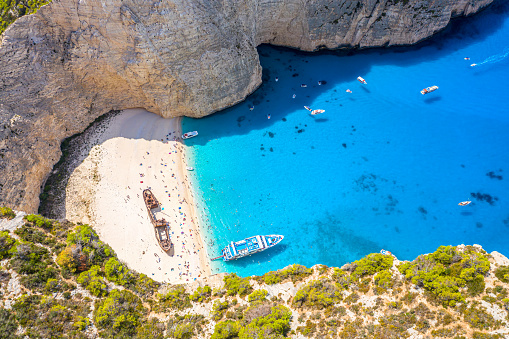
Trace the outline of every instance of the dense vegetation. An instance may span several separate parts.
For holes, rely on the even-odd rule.
[[[32,14],[36,12],[41,7],[51,2],[51,0],[0,0],[0,34],[2,34],[10,24],[14,22],[16,19],[25,15]]]
[[[210,286],[162,285],[132,270],[118,259],[112,249],[100,239],[90,226],[46,219],[37,215],[27,215],[24,224],[13,232],[0,231],[0,284],[4,305],[0,307],[0,338],[92,338],[96,332],[103,338],[147,338],[151,339],[184,338],[251,338],[268,339],[293,337],[298,334],[308,338],[404,338],[415,332],[425,337],[458,338],[503,338],[497,331],[509,333],[509,266],[491,267],[489,255],[478,247],[440,247],[434,252],[397,265],[391,255],[371,254],[340,269],[318,265],[313,268],[295,265],[257,277],[245,278],[232,274],[224,275],[222,284]],[[6,286],[14,278],[25,289],[14,297],[10,296]],[[2,213],[12,218],[8,209],[1,209]]]

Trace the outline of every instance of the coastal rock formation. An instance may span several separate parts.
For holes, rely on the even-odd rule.
[[[471,14],[490,4],[493,0],[376,0],[343,1],[251,0],[210,1],[194,0],[152,0],[144,1],[124,0],[98,1],[56,0],[33,15],[22,17],[9,27],[0,38],[0,204],[31,212],[36,211],[41,186],[61,154],[59,146],[63,139],[84,130],[93,120],[111,110],[140,107],[165,117],[187,116],[201,117],[240,102],[261,84],[261,69],[256,48],[261,43],[288,46],[308,51],[324,48],[361,48],[413,44],[427,38],[445,27],[453,17]]]

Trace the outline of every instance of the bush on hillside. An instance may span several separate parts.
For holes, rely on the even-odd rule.
[[[16,240],[11,237],[10,236],[8,231],[0,231],[0,260],[7,259],[5,258],[10,258],[12,255],[16,250]]]
[[[249,278],[242,278],[238,276],[234,272],[224,277],[225,287],[229,296],[237,295],[243,296],[249,294],[252,290],[252,286],[250,285]]]
[[[321,309],[333,305],[341,300],[341,293],[336,285],[324,280],[315,280],[310,282],[300,289],[295,295],[293,299],[293,305],[300,307],[311,307]]]
[[[203,332],[202,328],[206,323],[204,315],[192,314],[188,314],[184,316],[176,315],[170,318],[167,325],[168,335],[173,338],[180,339],[186,339],[195,338],[197,333],[198,334]]]
[[[203,287],[198,287],[196,291],[194,291],[192,295],[190,297],[191,300],[197,302],[203,302],[207,300],[210,298],[212,290],[210,287],[210,286],[207,285]]]
[[[260,290],[256,290],[248,296],[248,300],[250,303],[262,301],[265,301],[268,294],[268,292],[267,291],[263,289],[258,289]]]
[[[23,218],[27,221],[32,225],[34,225],[44,229],[51,229],[53,222],[52,220],[45,218],[39,215],[32,214],[24,216],[26,217]]]
[[[313,270],[302,265],[294,264],[284,269],[276,271],[270,271],[260,277],[257,277],[257,280],[260,284],[262,281],[268,285],[276,284],[282,282],[286,280],[290,280],[295,283],[295,282],[300,281],[311,275],[313,272]]]
[[[14,218],[15,218],[16,214],[13,210],[7,207],[0,207],[0,219],[6,219],[10,220]],[[0,33],[1,35],[1,31]]]
[[[15,334],[18,327],[18,323],[15,316],[14,312],[11,310],[5,309],[2,307],[0,307],[0,338],[11,339],[16,339],[21,338]]]
[[[488,273],[490,266],[488,259],[485,255],[485,252],[470,246],[465,247],[463,251],[458,251],[456,247],[450,246],[441,246],[433,253],[426,255],[421,255],[413,261],[402,264],[398,266],[399,271],[409,280],[413,283],[428,290],[437,300],[445,306],[454,306],[457,302],[464,301],[464,297],[459,288],[468,287],[470,295],[477,295],[484,290],[484,276]]]
[[[88,263],[89,266],[96,265],[102,266],[105,260],[114,256],[113,250],[106,244],[101,241],[95,231],[89,225],[80,225],[67,235],[67,242],[68,246],[77,245],[87,257]]]
[[[192,307],[190,300],[189,294],[185,290],[184,286],[180,285],[176,285],[171,288],[167,293],[161,294],[157,294],[158,302],[155,307],[155,311],[166,312],[172,309],[181,310]]]
[[[101,275],[102,273],[100,267],[94,264],[88,271],[83,272],[78,276],[77,281],[80,284],[90,292],[93,296],[100,297],[108,295],[108,288],[106,283]]]
[[[22,16],[35,13],[41,7],[51,2],[51,0],[2,0],[0,3],[0,34],[2,34],[7,28],[12,23],[17,19]]]
[[[43,289],[49,279],[58,279],[59,277],[58,271],[49,251],[45,248],[29,243],[23,243],[17,245],[16,249],[13,254],[13,257],[11,261],[11,267],[18,273],[22,275],[21,282],[25,287],[32,289]]]
[[[495,271],[495,275],[498,279],[502,281],[502,282],[509,283],[509,266],[499,266]]]
[[[106,262],[105,266],[105,270],[106,278],[110,281],[123,286],[131,284],[134,280],[134,276],[125,264],[121,263],[116,259],[112,257]]]
[[[372,275],[378,272],[391,268],[393,263],[393,257],[389,255],[385,255],[378,253],[372,253],[359,260],[352,263],[351,266],[352,273],[351,276],[354,279],[359,279],[369,275]]]
[[[131,337],[135,335],[138,327],[143,321],[148,311],[144,308],[140,299],[132,293],[126,290],[120,290],[114,289],[106,299],[100,300],[95,303],[94,320],[97,327],[102,330],[100,334],[105,338],[114,338]]]

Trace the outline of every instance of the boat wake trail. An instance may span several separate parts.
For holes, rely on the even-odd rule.
[[[494,55],[487,58],[483,61],[477,64],[477,66],[479,66],[487,64],[493,64],[498,63],[505,60],[509,55],[509,47],[507,48],[505,48],[503,52],[499,54]]]

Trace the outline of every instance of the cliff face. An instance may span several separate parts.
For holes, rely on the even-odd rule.
[[[106,2],[97,0],[55,0],[33,15],[23,17],[10,26],[0,38],[0,204],[31,212],[37,211],[40,187],[60,155],[59,144],[65,138],[81,131],[99,116],[113,109],[141,107],[165,117],[186,116],[201,117],[237,103],[257,88],[261,82],[261,71],[256,46],[262,43],[288,46],[310,51],[320,48],[362,48],[416,43],[444,28],[452,17],[471,14],[490,4],[493,0],[371,0],[349,1],[325,0],[208,0],[111,0]]]

